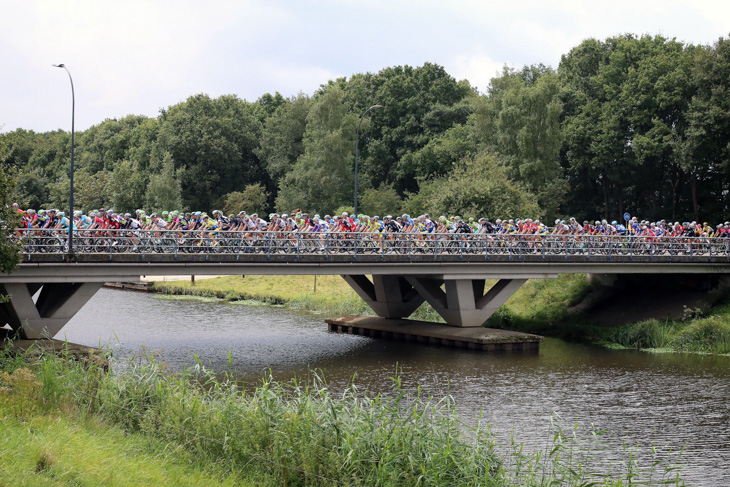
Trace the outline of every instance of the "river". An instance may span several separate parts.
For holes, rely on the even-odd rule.
[[[398,371],[406,388],[422,387],[425,394],[440,397],[449,393],[455,398],[460,415],[468,422],[481,413],[500,443],[506,444],[513,431],[516,440],[532,448],[546,448],[551,434],[550,418],[558,418],[569,429],[579,422],[584,433],[589,425],[606,432],[600,438],[616,452],[624,441],[646,455],[654,443],[661,452],[686,448],[680,459],[684,478],[692,485],[730,485],[730,357],[612,351],[546,338],[539,352],[487,353],[328,333],[321,317],[269,307],[170,299],[150,294],[101,289],[56,338],[91,346],[107,343],[121,355],[138,351],[143,346],[160,352],[161,359],[177,370],[199,359],[217,370],[228,369],[244,381],[257,381],[269,368],[275,378],[284,380],[305,375],[312,369],[322,370],[327,380],[335,386],[346,384],[355,375],[358,386],[376,392],[389,390],[391,377]]]

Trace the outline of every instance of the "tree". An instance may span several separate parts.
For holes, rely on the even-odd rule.
[[[147,188],[147,207],[152,211],[159,212],[167,210],[181,210],[183,206],[181,185],[179,181],[173,164],[169,154],[165,156],[161,172],[157,174],[150,176]]]
[[[501,76],[491,80],[488,97],[477,109],[472,121],[475,138],[481,147],[499,154],[509,169],[510,178],[523,183],[526,188],[537,195],[540,206],[552,213],[557,211],[565,191],[562,182],[562,173],[559,156],[562,143],[562,135],[560,127],[560,116],[562,112],[562,104],[559,98],[561,87],[558,77],[552,69],[543,65],[525,66],[520,72],[506,67]]]
[[[242,211],[246,211],[249,215],[255,213],[263,214],[268,209],[268,202],[270,195],[262,184],[247,185],[243,192],[233,192],[223,197],[223,211],[227,214],[236,214]]]
[[[361,211],[366,214],[373,215],[378,215],[382,218],[386,214],[398,214],[401,210],[403,203],[402,199],[398,195],[392,185],[383,185],[377,189],[372,188],[364,190],[360,199],[361,207]]]
[[[210,208],[221,196],[245,185],[265,180],[266,174],[260,167],[255,151],[261,127],[254,105],[241,100],[232,94],[213,99],[203,93],[189,98],[184,102],[162,110],[156,144],[151,156],[153,161],[161,162],[167,153],[174,166],[181,185],[184,205],[191,208]],[[152,166],[149,170],[156,172],[160,168]]]
[[[534,195],[530,193],[520,184],[510,179],[507,170],[494,155],[482,153],[476,157],[466,159],[459,164],[450,175],[421,182],[419,193],[410,195],[405,204],[406,211],[412,214],[449,215],[465,215],[477,217],[502,218],[535,216],[539,217],[542,213]]]
[[[399,193],[417,190],[416,177],[426,175],[412,171],[415,167],[403,168],[398,165],[403,157],[424,147],[433,137],[458,124],[466,122],[471,109],[469,98],[475,97],[476,93],[466,81],[457,81],[440,66],[429,62],[420,67],[402,66],[388,67],[376,73],[356,74],[348,80],[342,79],[329,83],[341,87],[346,93],[346,103],[354,114],[361,114],[370,106],[377,103],[384,107],[368,114],[370,125],[363,132],[360,148],[361,177],[366,186],[378,187],[383,183],[392,183]]]
[[[330,86],[321,95],[312,107],[307,118],[307,126],[304,138],[304,154],[300,156],[291,171],[282,179],[276,205],[283,212],[297,207],[313,212],[317,209],[328,211],[345,203],[352,197],[354,184],[354,151],[357,116],[348,112],[343,102],[344,93],[338,86]]]
[[[296,161],[304,152],[304,138],[309,110],[312,103],[309,97],[301,93],[287,100],[284,104],[279,105],[271,115],[265,120],[259,141],[261,145],[255,151],[273,183],[278,184],[281,178],[291,171]]]
[[[0,240],[0,272],[7,273],[11,272],[17,265],[20,261],[20,245],[9,237],[14,234],[14,229],[18,227],[19,223],[18,211],[12,206],[12,199],[14,192],[15,178],[15,169],[8,163],[8,155],[9,151],[6,142],[0,138],[0,232],[3,236]]]

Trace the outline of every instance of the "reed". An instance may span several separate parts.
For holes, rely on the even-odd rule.
[[[245,388],[198,365],[182,373],[170,374],[150,355],[142,355],[116,372],[108,372],[94,360],[81,361],[44,355],[31,362],[1,361],[0,365],[9,376],[22,369],[25,379],[35,383],[36,394],[24,399],[37,405],[23,421],[33,421],[56,414],[63,428],[80,425],[112,431],[112,436],[102,437],[112,440],[116,431],[123,431],[132,439],[148,438],[153,452],[163,449],[173,464],[183,461],[199,475],[259,485],[469,485],[492,486],[533,485],[641,485],[642,478],[660,478],[664,485],[683,485],[667,459],[654,460],[639,476],[632,451],[618,464],[632,467],[597,471],[585,461],[604,453],[559,427],[544,452],[526,453],[514,442],[506,455],[500,451],[486,424],[466,425],[457,417],[454,401],[448,396],[433,399],[405,391],[397,375],[392,378],[392,387],[387,393],[369,394],[352,384],[341,390],[332,389],[320,375],[312,372],[310,380],[281,382],[268,377]],[[55,446],[43,452],[35,451],[39,474],[58,472],[66,456]],[[0,413],[20,424],[9,403],[18,399],[18,395],[0,404]],[[8,442],[19,444],[23,432],[16,427],[5,430],[15,437]],[[1,398],[9,398],[9,390],[3,390]]]

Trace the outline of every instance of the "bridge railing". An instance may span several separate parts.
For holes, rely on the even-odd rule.
[[[659,237],[584,235],[580,236],[503,234],[401,233],[310,232],[224,231],[140,230],[74,230],[74,252],[82,254],[187,254],[204,253],[208,254],[323,255],[373,255],[440,256],[482,255],[486,260],[493,256],[507,256],[512,259],[558,256],[569,258],[656,256],[697,258],[730,257],[730,239],[702,237]],[[29,254],[68,253],[68,234],[64,231],[33,229],[18,229],[13,236],[22,243],[23,252]]]

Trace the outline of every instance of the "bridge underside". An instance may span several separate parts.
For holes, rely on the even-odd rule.
[[[375,275],[370,279],[364,275],[343,275],[344,279],[373,310],[379,316],[393,319],[404,318],[410,315],[426,300],[448,325],[460,327],[479,327],[525,283],[528,279],[501,279],[485,292],[486,279],[450,279],[437,276],[397,276]]]
[[[50,338],[57,334],[61,329],[88,301],[103,284],[99,282],[85,282],[83,283],[8,283],[0,284],[0,295],[7,296],[7,301],[0,304],[0,325],[8,324],[22,338],[29,339]]]

